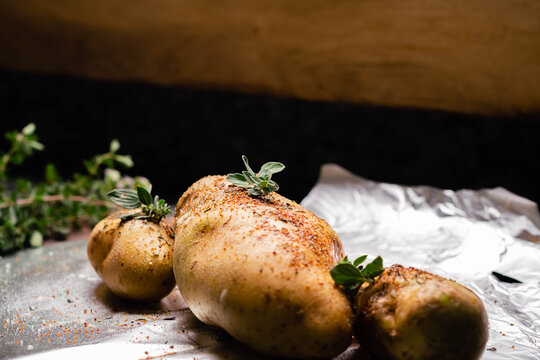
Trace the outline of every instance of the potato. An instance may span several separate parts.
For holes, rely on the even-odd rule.
[[[175,285],[175,281],[172,266],[172,258],[173,240],[163,226],[168,226],[162,222],[162,226],[148,220],[134,219],[122,221],[117,214],[112,214],[98,223],[91,232],[87,247],[88,257],[93,267],[111,291],[118,296],[126,299],[141,301],[158,300],[170,293]]]
[[[181,197],[176,208],[176,234],[174,250],[174,272],[182,296],[196,317],[207,324],[221,327],[235,338],[262,353],[283,358],[329,358],[342,352],[351,343],[353,318],[351,304],[334,283],[329,273],[330,268],[343,256],[341,241],[329,225],[299,205],[275,193],[259,198],[248,195],[245,189],[234,186],[222,176],[210,176],[197,181]]]
[[[469,289],[453,281],[413,268],[404,268],[398,264],[389,267],[370,285],[361,289],[356,297],[357,313],[357,332],[360,345],[382,359],[418,360],[423,359],[457,359],[464,360],[481,358],[488,336],[488,327],[486,311],[480,298]]]

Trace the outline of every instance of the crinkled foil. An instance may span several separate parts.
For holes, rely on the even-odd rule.
[[[365,254],[384,257],[386,266],[394,263],[421,268],[456,280],[471,288],[482,298],[487,309],[490,323],[490,338],[482,359],[540,359],[540,216],[534,203],[501,189],[450,191],[421,186],[410,187],[372,182],[353,175],[336,165],[324,165],[320,180],[302,204],[329,222],[341,237],[349,257]],[[86,254],[86,240],[82,239],[23,251],[0,260],[0,358],[57,359],[90,358],[149,359],[264,359],[259,355],[238,343],[222,331],[208,327],[196,319],[186,306],[177,289],[157,304],[131,304],[118,299],[105,287],[88,262]],[[336,359],[368,359],[356,343]],[[494,276],[493,271],[522,282],[518,283],[502,282]]]
[[[540,217],[536,204],[500,188],[475,191],[468,190],[452,191],[423,186],[411,187],[373,182],[354,175],[336,165],[325,165],[318,183],[302,202],[304,206],[329,222],[339,235],[350,259],[365,254],[373,256],[382,255],[386,266],[396,263],[406,266],[414,266],[455,280],[469,287],[481,297],[488,312],[490,337],[482,359],[540,359]],[[512,283],[500,281],[492,272],[510,277],[522,283]]]

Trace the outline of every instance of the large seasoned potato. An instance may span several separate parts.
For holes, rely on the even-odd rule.
[[[330,268],[343,257],[342,245],[338,237],[328,224],[294,202],[274,193],[259,198],[248,195],[245,189],[234,186],[222,176],[209,176],[193,184],[181,197],[176,208],[176,234],[174,250],[174,270],[177,283],[184,299],[195,315],[202,321],[222,328],[238,340],[263,353],[279,357],[302,358],[329,358],[345,350],[351,341],[353,316],[351,306],[347,298],[336,286],[329,273]]]
[[[398,264],[388,267],[371,285],[361,288],[356,297],[358,338],[362,346],[381,359],[412,360],[428,359],[439,360],[462,360],[477,359],[481,357],[488,337],[488,328],[486,311],[480,298],[469,289],[453,281],[413,268],[404,268]]]
[[[145,219],[137,219],[123,220],[118,218],[118,214],[112,214],[98,223],[91,232],[87,247],[88,257],[95,270],[112,292],[122,298],[141,301],[158,300],[170,293],[175,285],[175,281],[172,266],[172,257],[173,241],[165,227]]]

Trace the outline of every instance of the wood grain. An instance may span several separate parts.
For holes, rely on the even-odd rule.
[[[313,0],[295,1],[273,0],[143,0],[139,1],[71,0],[0,0],[0,67],[6,69],[75,75],[103,79],[151,82],[157,84],[271,94],[317,100],[437,109],[471,113],[503,115],[540,112],[540,0],[454,0],[450,1],[432,0]]]

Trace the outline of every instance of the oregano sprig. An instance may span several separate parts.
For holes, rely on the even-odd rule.
[[[9,150],[0,157],[0,180],[7,180],[6,169],[9,163],[19,165],[28,157],[33,154],[34,151],[40,151],[44,149],[44,145],[39,142],[35,132],[36,126],[32,123],[28,123],[20,132],[16,131],[6,133],[5,137],[11,142],[11,146]]]
[[[108,153],[95,156],[92,160],[86,161],[85,160],[84,164],[87,170],[88,174],[92,175],[96,175],[101,167],[105,165],[109,167],[113,167],[114,163],[118,163],[128,168],[133,167],[134,163],[130,155],[120,155],[116,152],[120,149],[120,144],[117,139],[113,139],[110,144],[109,151]]]
[[[125,189],[117,189],[110,191],[107,195],[112,202],[122,208],[127,210],[140,209],[139,211],[133,212],[128,212],[118,215],[118,217],[124,220],[133,219],[147,219],[156,223],[159,223],[162,218],[171,213],[171,210],[168,204],[163,199],[159,199],[157,195],[152,199],[150,192],[138,184],[137,190]]]
[[[281,162],[268,162],[262,165],[262,166],[258,173],[254,172],[249,165],[247,157],[242,154],[242,159],[246,168],[247,169],[239,173],[231,173],[226,176],[227,180],[240,187],[246,188],[248,193],[253,196],[267,195],[272,192],[276,191],[280,188],[277,183],[271,179],[273,174],[283,171],[285,167]]]
[[[349,296],[355,296],[358,290],[365,282],[372,283],[375,277],[380,275],[384,270],[382,258],[380,256],[376,257],[373,261],[365,266],[361,265],[366,259],[368,255],[364,255],[355,259],[353,263],[349,261],[347,256],[330,270],[330,274],[335,282],[342,287]]]
[[[149,182],[146,178],[125,176],[117,167],[131,167],[133,162],[130,156],[119,154],[120,144],[118,140],[112,140],[108,152],[96,156],[84,163],[87,172],[74,174],[68,178],[62,177],[53,164],[44,164],[44,178],[38,182],[23,178],[10,178],[10,167],[23,164],[25,160],[36,152],[45,149],[37,137],[35,124],[29,123],[23,129],[5,133],[5,137],[9,141],[10,147],[0,153],[0,256],[30,246],[36,247],[41,245],[46,238],[62,239],[74,229],[94,225],[108,214],[112,204],[106,200],[108,191],[115,188],[133,188],[136,183],[148,186]]]

